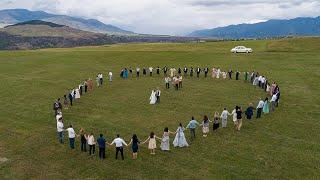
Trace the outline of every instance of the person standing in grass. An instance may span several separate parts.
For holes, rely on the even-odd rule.
[[[81,128],[79,132],[80,136],[80,140],[81,144],[80,149],[81,147],[81,151],[86,152],[87,150],[87,134],[85,132],[83,128]]]
[[[253,113],[254,107],[253,109],[253,105],[254,104],[250,103],[248,108],[246,109],[245,114],[247,119],[250,120],[252,119]]]
[[[100,84],[99,80],[100,82],[99,73],[96,77],[97,88],[98,87],[100,87]]]
[[[61,112],[62,108],[62,105],[60,101],[60,98],[59,98],[54,102],[53,107],[53,109],[56,117],[56,114],[57,116],[59,109]]]
[[[198,79],[201,71],[201,67],[200,69],[199,65],[196,71],[197,75],[197,77]]]
[[[237,129],[237,109],[240,107],[236,106],[235,108],[231,113],[231,114],[233,117],[233,121],[235,129]]]
[[[213,131],[217,130],[219,127],[219,118],[220,120],[219,113],[217,112],[215,112],[213,122]]]
[[[103,138],[103,134],[100,134],[100,136],[97,140],[97,142],[99,146],[99,158],[101,159],[105,159],[105,155],[106,141],[104,137]]]
[[[245,71],[247,72],[244,72],[244,80],[247,81],[248,81],[249,72]]]
[[[109,75],[109,82],[112,82],[113,78],[113,73],[110,71],[108,75]]]
[[[208,133],[209,133],[210,121],[206,115],[205,115],[203,119],[202,124],[201,123],[203,133],[203,137],[207,137]]]
[[[261,114],[263,109],[264,103],[264,102],[260,97],[260,100],[259,101],[256,110],[257,108],[257,114],[256,118],[261,118]]]
[[[153,133],[155,132],[151,132],[150,135],[142,144],[147,143],[145,142],[149,141],[148,148],[150,150],[150,154],[154,155],[155,154],[156,144],[156,139],[160,139],[160,140],[162,139],[158,137]]]
[[[90,77],[88,80],[88,90],[91,91],[93,90],[93,81]]]
[[[163,71],[164,75],[167,76],[167,72],[168,70],[167,66],[164,66]]]
[[[94,135],[92,132],[87,138],[87,142],[89,146],[89,155],[94,155],[95,153],[95,146],[96,142],[95,141]]]
[[[242,110],[240,106],[239,106],[236,112],[237,116],[237,130],[240,131],[242,126]]]
[[[159,77],[160,74],[160,69],[159,65],[156,69],[156,72]]]
[[[132,144],[132,159],[137,159],[139,147],[140,142],[136,134],[133,134],[133,135],[130,142],[129,141],[128,145]]]
[[[64,95],[64,109],[68,109],[69,108],[69,104],[67,96],[68,95]]]
[[[121,155],[122,160],[124,160],[123,149],[124,144],[126,146],[128,146],[126,142],[121,138],[120,139],[120,135],[118,133],[117,136],[112,142],[110,145],[111,145],[115,144],[116,148],[116,157],[114,158],[118,159],[118,154],[120,151]]]
[[[174,133],[169,131],[168,127],[167,127],[165,128],[164,129],[163,136],[161,140],[161,144],[160,147],[162,151],[169,151],[170,149],[170,133],[176,134]]]
[[[68,95],[69,100],[70,102],[70,106],[73,106],[73,92],[71,89]]]
[[[225,109],[222,111],[220,118],[221,116],[222,128],[226,128],[227,124],[228,115],[230,115],[230,114],[227,110],[227,108],[223,108]]]
[[[277,94],[273,94],[273,95],[270,101],[271,105],[271,112],[273,112],[275,110],[277,98]]]
[[[206,79],[209,71],[209,68],[207,67],[204,68],[205,77]]]
[[[143,67],[143,76],[146,76],[146,69],[147,68]]]
[[[230,68],[228,72],[229,79],[232,79],[232,74],[233,72]]]
[[[57,122],[57,130],[59,142],[62,144],[63,143],[64,133],[64,125],[62,121],[62,117],[60,117]]]
[[[75,140],[76,134],[71,124],[69,127],[69,128],[66,129],[67,133],[68,131],[69,142],[70,148],[73,149],[75,148]]]
[[[193,77],[193,74],[194,70],[192,66],[190,69],[190,77]]]
[[[176,134],[175,138],[173,142],[174,147],[185,147],[189,146],[186,140],[184,132],[185,128],[183,127],[181,123],[179,123],[179,126],[175,133]]]
[[[240,73],[237,69],[236,74],[236,80],[239,80],[239,77]]]
[[[179,79],[178,87],[181,88],[182,88],[182,84],[183,80],[182,74],[180,77],[179,75],[178,81]]]
[[[184,72],[184,76],[187,77],[188,68],[185,66],[183,70]]]
[[[133,76],[133,72],[132,67],[129,67],[129,72],[131,79]]]
[[[139,79],[140,75],[140,67],[137,67],[136,70],[136,77],[138,77]]]
[[[264,114],[268,114],[269,112],[269,101],[267,100],[269,100],[267,96],[264,102],[263,108],[263,112]]]
[[[195,131],[197,127],[197,126],[201,125],[194,119],[193,115],[192,117],[186,128],[190,130],[190,134],[191,140],[194,140],[196,137],[196,133]]]
[[[165,80],[164,78],[165,81],[166,89],[169,89],[170,88],[170,84],[171,78],[170,77],[166,75]]]

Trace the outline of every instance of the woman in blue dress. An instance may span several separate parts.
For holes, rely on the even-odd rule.
[[[264,114],[268,114],[269,112],[269,105],[268,98],[266,98],[264,102],[263,108],[263,112]]]
[[[140,142],[136,134],[133,134],[132,138],[129,144],[128,144],[129,146],[132,142],[132,159],[137,159],[137,158],[139,147]]]
[[[180,122],[178,129],[177,129],[175,138],[173,142],[174,147],[185,147],[189,146],[186,140],[184,133],[185,128],[183,127],[181,123]]]

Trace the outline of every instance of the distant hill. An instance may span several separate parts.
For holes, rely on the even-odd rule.
[[[7,26],[2,29],[0,29],[0,31],[5,32],[12,35],[17,35],[27,37],[57,37],[72,38],[76,39],[77,38],[81,39],[86,38],[90,38],[98,36],[104,36],[104,34],[100,34],[81,30],[72,28],[67,26],[56,24],[51,22],[47,22],[39,20],[31,20],[33,21],[28,21]]]
[[[230,39],[253,38],[267,38],[276,37],[291,36],[289,35],[296,36],[320,36],[320,16],[316,18],[298,18],[287,20],[271,20],[264,22],[252,24],[246,24],[232,25],[224,27],[213,28],[213,29],[200,30],[192,32],[189,36],[200,37],[207,37],[225,39]]]
[[[81,18],[62,15],[51,14],[41,11],[31,11],[24,9],[10,9],[6,10],[0,10],[0,28],[2,23],[6,25],[11,24],[21,23],[22,22],[36,20],[42,20],[47,22],[51,22],[57,24],[64,25],[77,29],[93,32],[113,34],[133,34],[133,32],[128,31],[124,30],[112,25],[106,24],[94,19],[85,19]]]
[[[139,42],[182,42],[197,41],[197,38],[166,36],[140,35],[110,35],[101,33],[97,33],[85,31],[73,28],[63,25],[56,24],[51,22],[47,22],[39,20],[33,20],[8,26],[0,29],[0,50],[13,50],[28,49],[51,48],[73,47],[82,46],[90,46],[110,44],[118,43]]]

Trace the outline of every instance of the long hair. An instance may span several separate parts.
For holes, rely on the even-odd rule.
[[[139,142],[138,138],[136,134],[133,134],[132,139],[132,141],[136,143],[137,142]]]
[[[208,118],[207,115],[204,115],[203,121],[205,122],[203,123],[207,123],[208,122]]]
[[[169,131],[168,127],[165,127],[164,130],[164,132],[168,132]]]
[[[150,138],[154,138],[155,135],[154,132],[151,132],[150,134]]]

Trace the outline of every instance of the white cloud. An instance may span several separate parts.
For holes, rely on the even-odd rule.
[[[183,34],[197,29],[210,28],[232,24],[245,23],[251,23],[258,22],[270,19],[285,19],[303,16],[320,16],[320,4],[319,0],[230,0],[138,0],[46,0],[0,0],[0,9],[13,8],[24,8],[32,10],[43,10],[48,12],[97,19],[105,23],[114,25],[140,33],[167,34]]]

